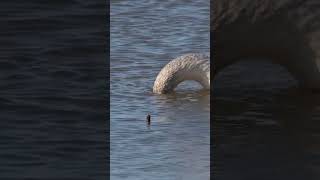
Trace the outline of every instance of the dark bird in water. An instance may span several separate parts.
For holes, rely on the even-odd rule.
[[[151,121],[151,117],[149,113],[146,118],[148,126],[149,124],[150,126]]]

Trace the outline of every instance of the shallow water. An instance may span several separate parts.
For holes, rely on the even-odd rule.
[[[256,179],[265,180],[271,179],[276,180],[289,179],[293,180],[297,179],[320,179],[320,94],[313,94],[309,92],[304,92],[296,87],[296,82],[284,68],[264,62],[256,63],[250,61],[237,64],[230,67],[217,76],[214,82],[215,84],[213,91],[214,95],[212,104],[214,117],[213,126],[213,140],[214,144],[213,159],[213,173],[216,180],[254,180]]]
[[[144,0],[136,1],[124,0],[120,1],[111,1],[111,129],[111,179],[162,179],[208,179],[209,175],[210,155],[210,93],[199,90],[199,86],[194,83],[183,83],[175,94],[167,95],[156,95],[152,93],[153,81],[162,67],[172,59],[183,54],[195,52],[205,53],[209,52],[209,1],[205,0],[193,1],[157,1],[153,0],[149,1]],[[150,112],[152,119],[150,128],[146,125],[145,118]]]

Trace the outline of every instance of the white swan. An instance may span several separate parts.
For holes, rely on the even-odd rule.
[[[187,54],[174,59],[168,63],[159,73],[155,80],[153,88],[153,92],[159,94],[163,94],[171,92],[182,82],[186,80],[193,80],[198,82],[202,85],[204,89],[210,89],[210,54]]]

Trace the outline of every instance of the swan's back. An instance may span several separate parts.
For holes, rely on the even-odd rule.
[[[154,83],[153,90],[154,93],[163,94],[171,92],[182,82],[186,80],[194,80],[198,82],[206,89],[210,89],[210,58],[209,54],[186,54],[170,61],[159,73]]]

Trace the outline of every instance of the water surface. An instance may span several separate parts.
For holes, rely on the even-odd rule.
[[[121,1],[111,1],[111,179],[150,180],[157,179],[161,180],[172,179],[208,179],[209,175],[210,141],[210,93],[201,91],[198,85],[194,83],[183,83],[175,94],[167,95],[156,95],[152,93],[153,82],[161,68],[172,59],[183,54],[196,52],[205,53],[209,52],[209,0],[189,1],[169,1],[143,0],[135,1],[123,0]],[[151,127],[146,126],[145,118],[149,112],[152,117]]]
[[[71,0],[65,1],[57,0],[53,1],[33,0],[25,1],[12,0],[8,1],[1,1],[0,34],[0,123],[0,179],[39,179],[44,180],[51,179],[105,179],[108,174],[107,161],[108,147],[106,128],[107,128],[107,89],[106,82],[107,60],[109,56],[106,52],[107,47],[106,4],[102,1]]]
[[[309,179],[320,179],[320,94],[313,94],[309,92],[305,92],[298,88],[296,82],[288,72],[282,67],[265,62],[257,62],[248,61],[236,64],[224,70],[214,81],[215,85],[213,91],[214,95],[212,104],[214,117],[213,126],[213,141],[214,149],[213,154],[214,164],[213,171],[214,177],[218,180],[254,180],[258,179],[263,180],[279,180],[288,179],[292,180]]]

